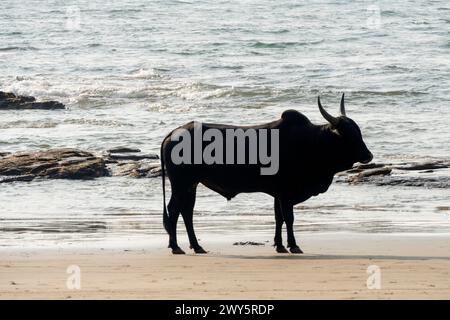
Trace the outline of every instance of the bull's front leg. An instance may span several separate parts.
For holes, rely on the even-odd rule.
[[[300,249],[300,248],[296,243],[296,242],[293,229],[294,217],[293,206],[291,202],[284,199],[280,201],[282,214],[284,221],[286,224],[287,233],[288,239],[288,249],[289,247],[291,253],[300,254],[304,252]]]
[[[283,217],[280,202],[276,197],[274,203],[275,220],[276,224],[275,227],[275,231],[274,246],[276,247],[276,251],[279,253],[288,253],[287,249],[284,246],[282,242],[282,233]]]

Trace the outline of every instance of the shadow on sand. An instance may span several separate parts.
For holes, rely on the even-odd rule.
[[[369,260],[388,260],[411,261],[416,261],[420,260],[424,261],[429,260],[441,260],[450,261],[450,256],[409,256],[387,255],[344,255],[346,254],[338,255],[316,255],[306,254],[294,255],[290,254],[282,255],[284,254],[276,255],[258,255],[254,256],[248,255],[229,255],[211,254],[206,255],[197,255],[195,256],[202,257],[226,258],[231,259],[250,259],[277,260],[275,259],[284,260],[356,260],[360,259]]]

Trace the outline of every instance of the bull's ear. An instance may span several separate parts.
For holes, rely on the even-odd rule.
[[[335,127],[337,126],[338,120],[338,119],[332,116],[325,110],[321,104],[320,97],[319,95],[318,97],[318,104],[319,110],[322,115],[329,123]]]

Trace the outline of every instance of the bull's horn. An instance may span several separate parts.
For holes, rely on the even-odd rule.
[[[338,119],[332,116],[325,110],[321,104],[320,97],[319,95],[318,97],[318,105],[320,112],[322,115],[328,122],[334,126],[336,126],[338,121]]]
[[[340,104],[340,111],[342,116],[346,116],[345,108],[344,97],[345,94],[343,92]]]

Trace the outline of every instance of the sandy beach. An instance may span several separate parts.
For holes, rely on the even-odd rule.
[[[31,1],[2,0],[0,19],[0,299],[331,299],[450,299],[450,127],[449,0],[375,1],[144,1],[39,1],[39,5],[30,5]],[[294,235],[304,254],[276,254],[272,242],[283,219],[283,244]],[[167,247],[169,229],[174,242],[175,215],[179,211],[177,242],[187,254],[174,256]],[[208,254],[196,255],[189,249],[186,228],[197,251],[194,235]]]
[[[302,235],[304,255],[276,254],[270,245],[258,246],[234,246],[230,243],[214,243],[209,246],[209,255],[198,255],[172,256],[165,248],[135,249],[78,249],[38,250],[17,252],[3,251],[0,256],[0,299],[236,299],[440,299],[450,299],[450,237],[446,236],[319,234]],[[79,289],[74,289],[67,270],[79,267]],[[378,269],[379,288],[373,286],[374,282],[368,285],[368,270]]]

